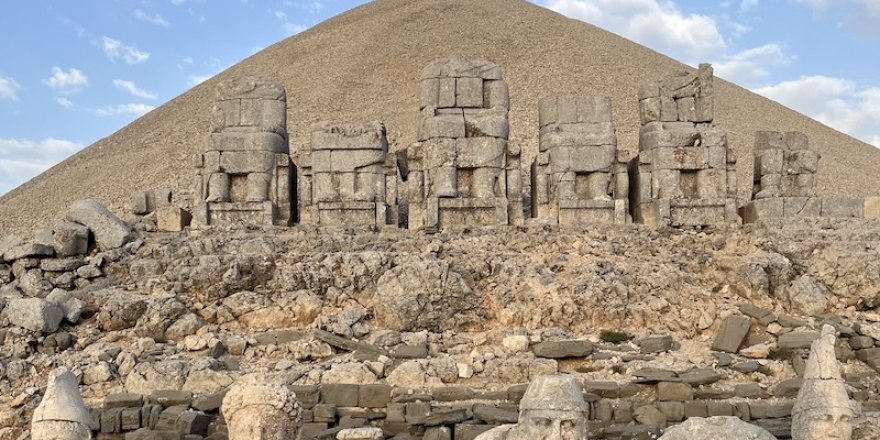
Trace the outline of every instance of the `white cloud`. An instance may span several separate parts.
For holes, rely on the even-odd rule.
[[[173,5],[178,6],[181,4],[185,2],[185,0],[170,0]]]
[[[674,57],[687,60],[704,59],[727,50],[727,44],[715,20],[705,15],[683,13],[671,1],[651,0],[540,0],[541,5],[570,17],[582,20],[611,31]]]
[[[740,4],[740,12],[746,12],[751,9],[755,7],[759,4],[759,0],[742,0]]]
[[[137,64],[145,62],[150,58],[151,54],[148,52],[142,51],[133,46],[128,46],[117,40],[104,36],[102,39],[102,48],[107,57],[114,61],[121,58],[125,62],[128,64]]]
[[[150,105],[133,103],[129,104],[125,104],[114,106],[109,106],[95,110],[97,115],[103,117],[110,117],[124,115],[132,115],[139,117],[155,109],[155,107]]]
[[[71,94],[79,90],[88,85],[88,77],[81,71],[75,68],[72,68],[66,71],[58,67],[52,67],[52,76],[44,81],[48,86],[62,94]]]
[[[0,100],[7,100],[18,101],[17,91],[22,87],[16,82],[14,78],[0,75]]]
[[[188,86],[192,87],[202,83],[213,77],[215,75],[205,75],[201,76],[197,75],[191,75],[188,77],[187,84]]]
[[[61,107],[65,108],[69,108],[73,107],[74,103],[68,99],[64,97],[59,97],[55,99],[57,100],[56,101]]]
[[[47,138],[41,141],[21,139],[0,139],[0,194],[3,194],[23,183],[81,149],[83,145],[67,140],[51,138]]]
[[[804,5],[812,9],[815,18],[820,19],[833,10],[839,11],[844,20],[849,26],[842,26],[846,30],[851,30],[861,35],[875,37],[880,35],[880,1],[876,0],[797,0],[797,3]]]
[[[713,65],[717,75],[735,83],[746,86],[753,86],[759,81],[770,76],[770,68],[782,67],[787,65],[792,61],[792,57],[786,53],[783,47],[778,44],[767,44],[762,46],[750,49],[731,55],[726,56],[722,59],[714,61]]]
[[[136,97],[153,100],[159,99],[156,94],[140,88],[133,82],[119,79],[115,79],[113,82],[118,89],[123,90],[131,94]]]
[[[295,35],[304,31],[310,27],[302,25],[290,23],[285,23],[284,26],[285,33],[288,35]]]
[[[152,16],[140,9],[136,9],[133,13],[133,15],[137,20],[148,23],[163,27],[169,27],[172,25],[167,21],[160,15],[158,13]]]
[[[824,76],[807,76],[796,80],[783,82],[767,87],[759,88],[754,91],[813,118],[831,127],[880,147],[880,88],[864,88],[852,81],[844,79]]]

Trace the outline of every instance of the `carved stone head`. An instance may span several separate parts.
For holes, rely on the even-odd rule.
[[[80,395],[78,381],[74,375],[66,368],[59,368],[52,371],[49,375],[47,389],[39,406],[35,409],[32,420],[31,435],[32,440],[91,440],[91,434],[89,426],[89,413]]]
[[[285,440],[297,438],[301,427],[301,406],[293,392],[283,385],[276,385],[253,378],[248,378],[233,385],[222,401],[222,412],[227,422],[229,440]]]
[[[555,375],[553,376],[540,376],[534,379],[529,386],[520,404],[520,414],[517,430],[518,438],[534,440],[583,440],[588,438],[587,429],[587,418],[588,410],[583,397],[581,386],[573,376]]]

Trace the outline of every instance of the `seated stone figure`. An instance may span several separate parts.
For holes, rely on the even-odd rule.
[[[552,376],[539,376],[531,382],[521,402],[518,423],[514,425],[504,425],[481,434],[474,440],[588,440],[587,424],[588,408],[584,400],[581,386],[574,377],[565,375],[554,375]]]
[[[287,388],[282,382],[273,380],[269,377],[255,376],[248,376],[232,385],[222,401],[221,411],[227,423],[229,440],[288,440],[298,438],[302,420],[302,408],[294,393]]]
[[[89,412],[84,403],[79,391],[78,380],[67,368],[59,368],[52,371],[49,375],[47,389],[39,406],[34,410],[31,429],[31,440],[88,440],[92,438],[89,426],[90,419]]]
[[[805,370],[803,383],[792,411],[792,440],[848,440],[852,439],[853,423],[859,411],[857,406],[850,399],[840,372],[840,366],[835,354],[836,337],[834,327],[824,325],[820,338],[813,342]]]

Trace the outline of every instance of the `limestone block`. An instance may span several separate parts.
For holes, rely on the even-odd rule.
[[[771,174],[776,175],[781,175],[784,171],[784,154],[783,150],[775,149],[770,149],[760,150],[756,149],[755,152],[754,169],[755,176],[758,177]]]
[[[650,98],[660,98],[660,87],[658,83],[648,83],[650,84],[645,84],[640,87],[638,95],[638,99],[642,100]]]
[[[871,220],[880,220],[880,197],[866,197],[864,203],[864,215],[866,219]]]
[[[419,100],[420,110],[430,107],[435,108],[439,107],[439,96],[440,80],[437,78],[430,78],[428,79],[422,79],[420,82]]]
[[[207,192],[207,196],[205,200],[208,202],[228,202],[230,199],[230,184],[229,175],[225,173],[213,173],[208,177]]]
[[[783,217],[789,218],[818,217],[822,215],[822,199],[818,198],[804,197],[784,197],[784,206]]]
[[[436,60],[425,67],[422,71],[421,79],[445,77],[458,78],[466,77],[479,78],[490,80],[501,80],[501,69],[496,65],[485,60],[479,59],[442,58]]]
[[[660,81],[660,87],[661,95],[673,98],[681,98],[689,96],[696,96],[695,82],[697,81],[697,74],[685,71],[680,71],[667,76]]]
[[[382,150],[333,150],[331,153],[331,171],[344,173],[349,172],[360,172],[381,173],[386,159],[386,152]]]
[[[202,173],[217,173],[222,172],[220,165],[220,157],[221,153],[218,151],[210,151],[202,154]]]
[[[554,148],[549,151],[549,159],[550,173],[555,174],[566,173],[571,171],[571,148]]]
[[[185,228],[189,226],[192,220],[191,215],[185,209],[174,207],[163,207],[156,211],[157,219],[157,226],[158,230],[166,232],[181,232]]]
[[[462,139],[431,139],[421,144],[423,158],[422,165],[427,169],[431,169],[441,167],[456,167],[456,159],[457,143],[462,142]],[[477,143],[480,138],[474,138]],[[467,140],[468,143],[473,141]]]
[[[678,117],[679,121],[691,122],[695,121],[696,117],[695,99],[692,97],[687,97],[685,98],[677,99],[676,101],[678,113]]]
[[[783,133],[774,131],[756,131],[755,149],[756,151],[765,150],[782,150],[786,149],[786,145]]]
[[[661,120],[662,105],[660,96],[650,98],[642,99],[639,104],[641,124],[644,125],[653,122],[657,122]]]
[[[557,123],[561,124],[574,123],[578,122],[578,100],[576,96],[559,96],[556,102],[557,104]]]
[[[660,169],[651,173],[651,188],[652,198],[668,199],[681,198],[683,195],[681,185],[681,171],[672,169]]]
[[[455,92],[456,93],[455,106],[461,108],[484,108],[484,86],[482,78],[457,78]]]
[[[695,109],[693,122],[700,122],[711,123],[714,119],[714,98],[705,98],[697,97],[694,102]]]
[[[240,116],[241,120],[241,126],[248,127],[253,127],[263,131],[278,133],[286,133],[286,102],[277,100],[251,99],[242,99]]]
[[[735,315],[731,315],[724,320],[716,335],[712,345],[712,350],[732,353],[736,353],[747,335],[751,324],[749,318]]]
[[[852,198],[826,198],[822,200],[822,217],[851,218],[864,218],[864,199]]]
[[[119,248],[131,241],[134,237],[130,226],[117,217],[95,200],[82,200],[73,203],[65,215],[65,219],[86,226],[91,232],[99,248],[103,250],[109,250]]]
[[[211,149],[220,152],[231,152],[254,151],[280,153],[287,153],[289,149],[287,140],[281,135],[277,133],[261,132],[256,133],[240,132],[227,132],[211,133]]]
[[[286,100],[286,94],[282,85],[275,81],[263,78],[251,76],[244,76],[240,77],[236,77],[221,83],[217,89],[217,101],[248,99],[281,100]]]
[[[503,139],[499,139],[490,137],[479,137],[475,138],[455,139],[456,166],[470,168],[488,167],[495,168],[504,168],[507,146],[507,141]]]
[[[740,213],[745,223],[753,223],[761,219],[776,218],[780,218],[784,217],[784,199],[779,197],[774,198],[767,198],[754,200],[741,209]]]
[[[819,157],[818,153],[808,150],[798,150],[794,151],[784,151],[785,170],[785,174],[794,175],[816,173],[818,168]]]
[[[218,132],[228,127],[235,127],[241,125],[241,118],[240,116],[241,104],[239,99],[228,99],[230,100],[217,101],[213,107],[212,132]]]
[[[492,81],[484,81],[484,103],[486,108],[495,108],[510,109],[510,101],[508,85],[505,81],[497,80]]]
[[[658,440],[691,440],[695,439],[728,440],[740,440],[744,439],[755,440],[777,440],[772,434],[764,429],[743,421],[739,417],[725,416],[717,416],[708,418],[690,417],[683,423],[669,428]]]
[[[380,122],[374,122],[359,124],[332,122],[325,122],[312,126],[311,131],[311,151],[326,150],[377,150],[388,151],[385,126]]]
[[[722,199],[727,197],[727,190],[726,186],[727,180],[727,173],[725,169],[714,169],[710,168],[697,171],[697,190],[698,198],[707,200],[716,199]]]
[[[437,108],[452,108],[456,107],[456,78],[441,78],[439,81],[439,95]]]
[[[338,432],[336,439],[341,440],[383,440],[385,437],[382,429],[378,428],[354,428],[352,429],[344,429]]]
[[[558,106],[558,97],[554,96],[539,100],[539,130],[551,124],[555,124],[559,123]]]
[[[613,123],[580,123],[576,124],[558,124],[550,125],[541,130],[540,137],[540,143],[543,150],[558,146],[584,146],[617,145],[617,140]]]
[[[577,123],[602,124],[612,124],[612,105],[610,97],[583,96],[576,97],[577,107]]]
[[[419,141],[425,141],[430,139],[443,138],[465,138],[465,122],[463,113],[457,114],[427,115],[424,111],[420,120],[419,133]]]
[[[781,177],[780,187],[783,194],[792,197],[811,197],[815,195],[815,184],[816,178],[814,174],[801,174],[799,175],[785,175]]]
[[[14,298],[9,300],[3,311],[4,316],[8,319],[11,324],[34,332],[51,333],[56,332],[64,316],[62,309],[56,305],[43,299],[37,298]]]
[[[708,153],[708,167],[713,168],[719,170],[726,170],[728,162],[728,149],[724,147],[720,146],[713,146],[711,147],[707,147]]]
[[[502,109],[476,110],[469,110],[465,109],[464,113],[466,137],[494,137],[503,139],[507,139],[509,135],[509,127],[507,111]]]
[[[586,172],[609,171],[615,161],[616,155],[616,147],[612,145],[605,145],[603,146],[585,146],[567,147],[570,151],[570,163],[569,170],[576,172]]]
[[[131,197],[131,212],[136,215],[144,215],[148,214],[153,211],[150,209],[149,196],[148,198],[149,191],[138,191],[133,193]]]
[[[640,134],[639,147],[640,151],[649,151],[658,148],[676,148],[681,147],[694,146],[699,138],[699,134],[695,131],[685,132],[687,131],[679,131],[660,130],[656,131],[642,131]]]
[[[652,164],[655,170],[661,170],[665,169],[676,170],[700,170],[706,168],[709,163],[709,153],[708,149],[701,147],[684,147],[678,148],[658,147],[653,149]]]
[[[228,174],[268,173],[274,172],[275,160],[274,152],[262,152],[256,151],[254,152],[225,152],[220,155],[220,165],[222,170]]]
[[[674,99],[665,97],[661,97],[660,100],[661,108],[660,117],[660,121],[667,122],[674,122],[679,120],[678,107]]]
[[[785,148],[792,151],[807,150],[809,143],[809,139],[807,135],[801,132],[787,132],[783,134],[783,141]]]

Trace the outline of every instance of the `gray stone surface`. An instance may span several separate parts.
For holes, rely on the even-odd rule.
[[[57,331],[59,325],[64,317],[64,313],[60,307],[48,301],[38,298],[10,299],[3,311],[4,316],[12,324],[34,332],[51,333]]]
[[[36,440],[86,440],[91,439],[91,432],[89,428],[90,420],[89,413],[81,397],[76,377],[65,368],[59,368],[50,372],[47,387],[39,406],[34,410],[31,427],[31,439]]]
[[[732,315],[725,318],[717,332],[711,348],[714,350],[731,353],[735,353],[738,351],[750,329],[751,323],[750,319],[746,317]]]
[[[95,200],[82,200],[73,203],[65,216],[66,220],[78,223],[88,227],[98,247],[102,250],[112,250],[123,246],[134,239],[134,235],[129,225],[124,222]]]
[[[712,417],[708,418],[692,417],[683,423],[667,429],[660,440],[777,440],[772,434],[761,428],[745,422],[735,417]]]

